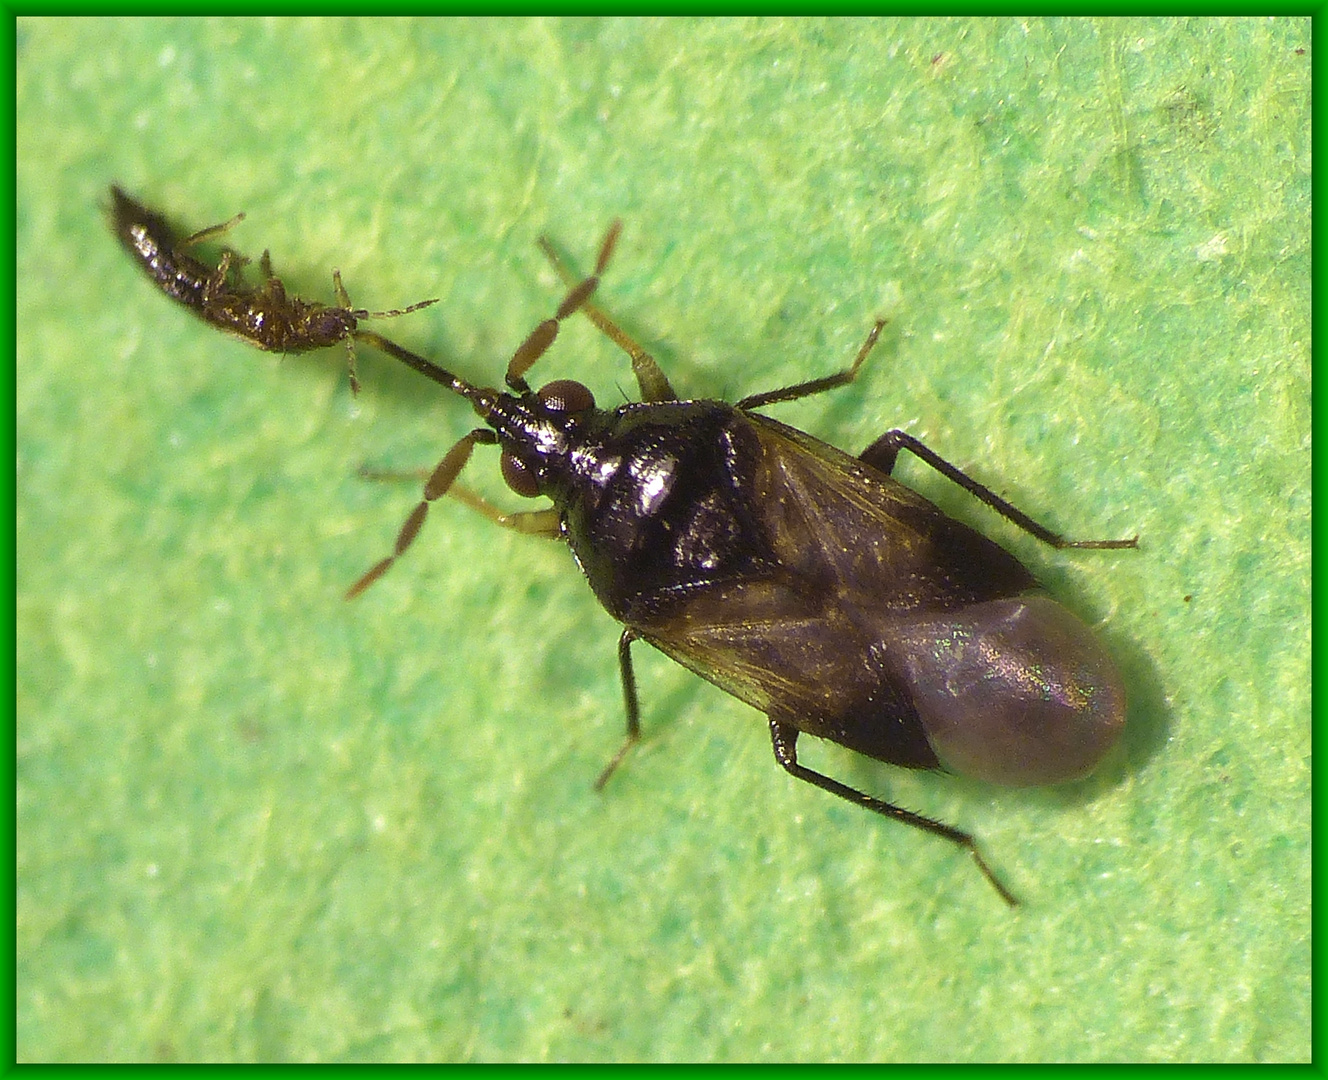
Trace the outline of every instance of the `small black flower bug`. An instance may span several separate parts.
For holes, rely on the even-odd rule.
[[[398,532],[393,552],[366,572],[346,593],[353,599],[381,577],[415,540],[433,502],[450,492],[506,528],[567,541],[598,600],[624,627],[618,647],[628,738],[595,783],[600,788],[640,734],[639,706],[629,647],[640,639],[767,715],[775,758],[787,772],[865,808],[943,837],[967,849],[1003,899],[1016,903],[966,832],[865,794],[798,763],[795,746],[800,733],[822,737],[878,760],[914,769],[945,769],[1001,785],[1042,785],[1078,778],[1091,771],[1119,736],[1125,722],[1125,693],[1113,663],[1087,627],[1047,595],[1016,558],[890,476],[897,454],[906,449],[1033,536],[1057,548],[1137,547],[1137,539],[1070,543],[1034,521],[903,431],[888,431],[855,458],[755,410],[849,384],[870,353],[884,324],[878,321],[847,370],[731,403],[679,399],[653,358],[591,301],[620,234],[615,222],[602,243],[593,274],[579,282],[562,267],[546,240],[540,243],[571,287],[562,304],[517,348],[506,370],[506,391],[480,388],[383,338],[374,344],[468,400],[484,423],[454,445],[428,477],[421,500]],[[524,376],[556,339],[561,322],[580,310],[629,355],[643,400],[605,411],[579,382],[560,380],[533,391]],[[454,482],[478,443],[499,446],[503,476],[515,493],[550,497],[552,507],[507,515]]]
[[[243,214],[180,239],[165,217],[134,200],[117,186],[111,186],[111,218],[114,231],[124,247],[162,291],[212,325],[266,351],[299,354],[346,341],[351,389],[358,393],[354,346],[355,339],[374,343],[379,337],[357,329],[359,320],[401,316],[438,302],[433,298],[404,308],[377,312],[352,308],[338,270],[332,273],[338,307],[288,296],[281,280],[273,275],[269,252],[265,249],[260,259],[261,285],[256,288],[243,282],[239,274],[249,259],[225,248],[216,266],[208,266],[187,250],[221,235],[244,218]]]

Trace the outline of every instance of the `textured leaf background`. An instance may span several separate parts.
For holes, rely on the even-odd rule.
[[[34,1060],[1307,1060],[1310,1000],[1310,24],[1308,19],[767,21],[21,19],[17,25],[17,1055]],[[627,225],[601,297],[690,395],[733,397],[837,370],[881,313],[893,321],[856,386],[773,413],[847,449],[901,425],[1053,527],[1082,538],[1141,534],[1139,552],[1054,553],[1016,532],[922,469],[903,477],[1016,550],[1063,601],[1102,629],[1133,696],[1129,737],[1097,777],[1066,789],[1015,793],[892,769],[809,744],[806,757],[838,777],[974,831],[1026,904],[1007,912],[962,853],[794,783],[773,764],[762,717],[642,649],[646,740],[602,795],[589,784],[622,737],[615,634],[562,547],[503,533],[457,504],[441,504],[409,558],[353,605],[341,591],[388,548],[417,491],[357,480],[357,466],[428,466],[475,421],[462,404],[381,356],[362,354],[363,395],[350,398],[340,352],[281,360],[221,336],[153,292],[106,232],[103,206],[112,180],[195,229],[247,211],[229,241],[256,258],[265,246],[292,290],[330,300],[333,266],[368,308],[442,297],[435,307],[379,329],[485,383],[561,293],[533,242],[543,230],[584,266],[613,216]],[[608,405],[634,390],[624,359],[577,320],[535,377],[579,377]],[[470,480],[503,500],[492,453],[479,452]]]

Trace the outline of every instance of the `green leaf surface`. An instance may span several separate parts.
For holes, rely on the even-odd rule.
[[[17,22],[17,1052],[20,1060],[1306,1061],[1310,987],[1310,24],[1308,20],[73,20],[24,17]],[[103,214],[112,181],[195,230],[246,211],[225,242],[256,259],[265,247],[291,292],[330,302],[333,267],[365,308],[442,302],[378,329],[480,383],[496,383],[511,351],[556,304],[562,289],[534,244],[542,231],[584,268],[613,217],[626,227],[599,297],[690,396],[736,397],[832,372],[849,361],[878,314],[892,322],[856,385],[770,413],[852,451],[901,426],[1051,527],[1083,539],[1141,534],[1138,552],[1049,552],[912,464],[902,478],[1015,550],[1062,601],[1098,627],[1130,686],[1131,722],[1122,750],[1091,780],[1059,790],[1011,792],[888,768],[808,742],[805,760],[841,779],[974,832],[1025,905],[1008,912],[962,852],[794,783],[772,761],[763,718],[642,647],[638,664],[646,738],[602,794],[590,783],[622,738],[615,632],[562,546],[504,533],[455,502],[439,504],[410,555],[352,605],[341,593],[389,547],[419,488],[363,482],[357,467],[428,467],[476,421],[461,402],[369,349],[359,357],[364,393],[350,397],[341,350],[283,360],[218,334],[153,289],[110,237]],[[576,319],[533,376],[581,378],[610,406],[635,391],[623,356]],[[466,480],[507,506],[492,454],[480,448]]]

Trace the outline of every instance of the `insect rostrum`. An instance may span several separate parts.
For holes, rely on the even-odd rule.
[[[627,713],[627,740],[596,783],[601,786],[639,734],[639,709],[629,647],[640,639],[767,715],[775,758],[789,773],[866,808],[965,846],[1005,901],[1017,902],[986,864],[970,834],[857,791],[800,764],[795,751],[799,733],[820,736],[878,760],[914,769],[942,769],[1005,785],[1053,784],[1091,772],[1119,736],[1125,721],[1125,693],[1112,661],[1086,626],[1047,595],[1014,556],[889,476],[900,450],[913,453],[1021,527],[1056,547],[1133,548],[1136,539],[1071,543],[1039,525],[901,430],[887,433],[855,458],[755,410],[848,384],[869,354],[884,324],[877,323],[850,368],[837,374],[729,403],[707,400],[680,401],[655,361],[591,301],[619,234],[616,222],[602,245],[594,274],[578,282],[559,266],[572,288],[555,315],[538,326],[511,357],[504,390],[480,388],[377,335],[363,332],[375,345],[465,398],[485,424],[462,438],[437,465],[389,554],[347,592],[356,597],[384,573],[416,538],[432,503],[449,491],[503,526],[567,542],[599,601],[624,627],[618,651]],[[580,310],[630,355],[643,400],[604,411],[582,384],[563,379],[532,391],[524,375],[556,339],[561,321]],[[499,446],[503,476],[517,494],[548,496],[553,507],[507,515],[454,482],[478,443]]]

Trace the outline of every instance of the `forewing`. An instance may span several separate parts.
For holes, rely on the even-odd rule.
[[[751,510],[759,518],[768,546],[743,576],[689,588],[667,604],[640,605],[627,622],[647,640],[686,667],[762,711],[789,719],[803,731],[830,739],[880,759],[913,766],[934,766],[903,675],[891,660],[893,633],[900,620],[1030,588],[1034,580],[1014,558],[974,531],[949,518],[921,496],[869,466],[782,424],[747,414],[761,449],[751,480]]]
[[[778,563],[800,578],[837,594],[841,607],[849,613],[862,608],[875,613],[951,607],[1019,594],[1037,583],[1014,557],[974,530],[949,517],[922,496],[874,468],[795,429],[760,416],[748,414],[763,450],[758,482],[760,504]]]
[[[640,628],[645,639],[692,671],[771,716],[779,716],[810,734],[829,739],[881,760],[912,767],[935,767],[936,759],[922,732],[906,687],[889,669],[886,653],[874,633],[847,615],[830,594],[806,590],[803,583],[778,571],[759,578],[713,588],[696,596],[671,617]]]

